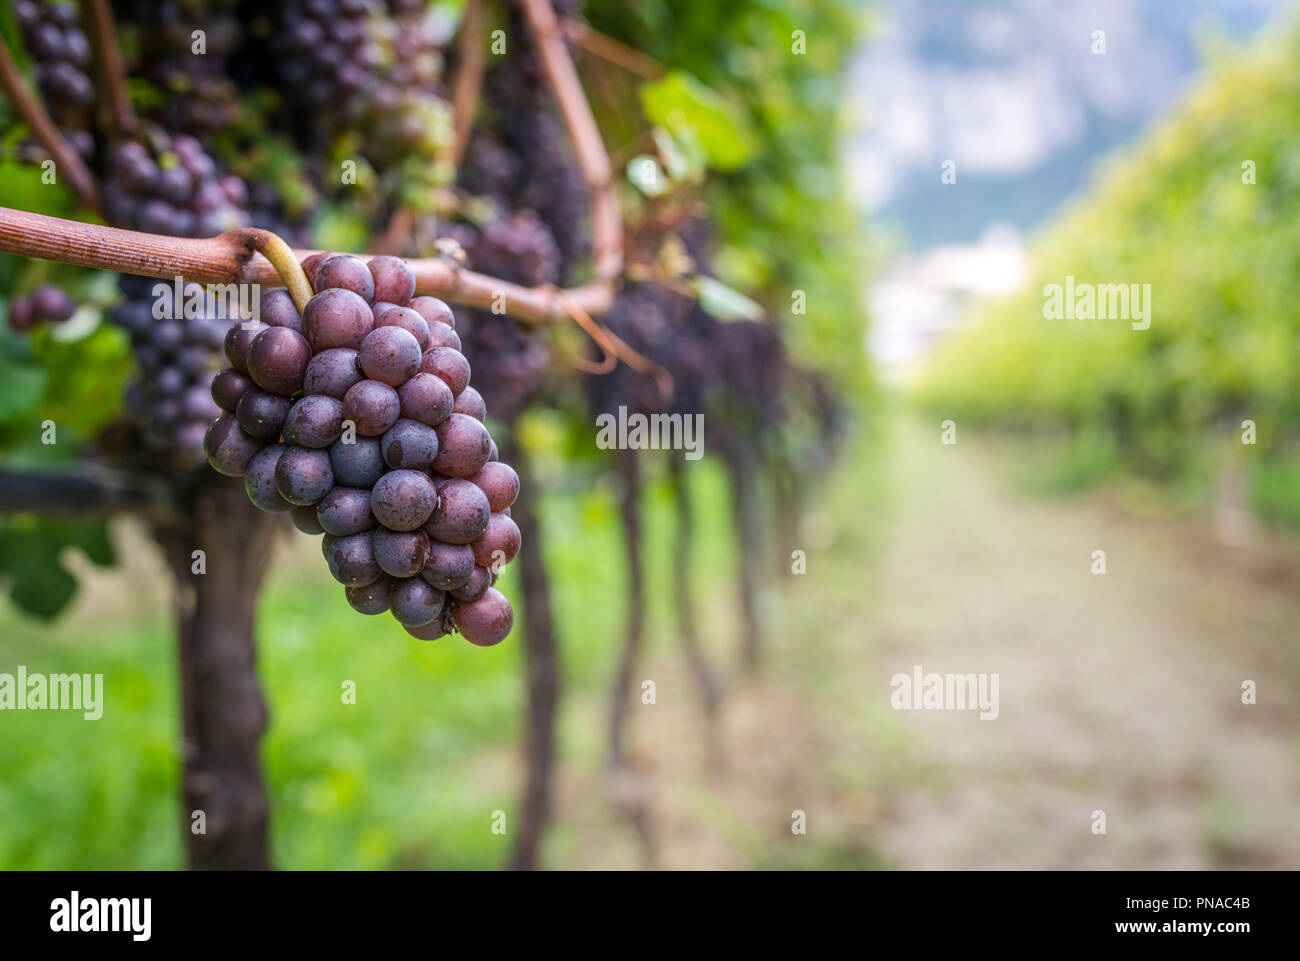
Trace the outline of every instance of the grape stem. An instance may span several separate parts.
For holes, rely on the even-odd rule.
[[[17,114],[54,161],[56,174],[63,173],[84,205],[95,211],[99,211],[99,198],[95,180],[81,158],[59,131],[41,102],[30,90],[4,39],[0,36],[0,84]]]
[[[273,232],[260,229],[252,229],[241,232],[248,235],[254,249],[269,261],[288,290],[297,310],[302,313],[313,296],[314,292],[298,258],[286,242]]]
[[[453,111],[454,144],[451,158],[454,165],[458,166],[466,148],[478,102],[485,68],[483,3],[479,0],[466,0],[457,48],[459,63],[453,85],[452,99]]]
[[[199,283],[257,283],[268,288],[287,284],[269,259],[258,250],[260,236],[269,232],[243,228],[205,239],[171,237],[90,224],[0,207],[0,252],[99,269],[170,280],[177,276]],[[549,287],[529,288],[457,267],[442,257],[407,261],[416,278],[416,291],[470,307],[487,310],[501,309],[519,322],[535,324],[563,323],[570,319],[572,304],[596,317],[608,311],[614,299],[614,285],[608,281],[565,290],[563,303]],[[299,261],[318,251],[299,248],[290,252]]]
[[[107,0],[82,0],[82,22],[93,46],[101,95],[106,104],[116,130],[123,134],[130,134],[136,128],[136,117],[130,100],[124,63],[111,10]]]
[[[581,49],[608,62],[648,80],[661,79],[667,72],[666,68],[655,59],[575,19],[567,18],[563,22],[563,28],[568,39]]]

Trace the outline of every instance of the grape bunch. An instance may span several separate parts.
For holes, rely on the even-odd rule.
[[[331,573],[344,586],[348,604],[363,614],[391,613],[413,637],[429,641],[456,630],[474,644],[485,646],[503,641],[514,623],[510,602],[492,586],[501,566],[515,558],[521,533],[509,514],[520,484],[516,471],[498,460],[496,447],[484,423],[485,405],[470,379],[451,308],[436,298],[414,295],[415,278],[403,260],[382,255],[366,263],[347,255],[315,254],[302,263],[316,293],[300,314],[283,288],[263,293],[259,321],[230,328],[224,346],[230,366],[212,381],[212,396],[223,412],[209,427],[203,444],[210,464],[223,475],[243,476],[250,501],[266,512],[288,512],[299,531],[324,535],[322,548]]]
[[[16,298],[8,305],[8,324],[14,332],[24,333],[39,325],[47,323],[58,324],[68,320],[76,310],[76,303],[66,291],[56,285],[43,285],[24,297]]]
[[[93,140],[89,132],[91,107],[94,99],[94,86],[89,76],[90,48],[87,38],[80,26],[76,7],[71,3],[43,3],[32,0],[17,0],[12,9],[23,36],[24,46],[32,61],[34,78],[45,103],[67,139],[83,158],[89,158],[93,150]]]
[[[124,298],[107,312],[108,321],[128,333],[139,377],[126,389],[126,410],[141,424],[143,445],[155,453],[170,455],[187,467],[201,463],[204,433],[209,422],[220,413],[210,394],[210,385],[231,321],[220,317],[204,299],[197,317],[155,317],[152,290],[160,281],[134,276],[122,276],[119,282]],[[184,288],[187,302],[203,288],[191,283]]]

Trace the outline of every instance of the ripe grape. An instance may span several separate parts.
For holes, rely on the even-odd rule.
[[[369,534],[373,544],[373,555],[379,567],[394,577],[411,577],[419,573],[427,559],[429,544],[427,536],[420,530],[400,532],[381,526]]]
[[[444,593],[416,576],[397,581],[391,593],[391,610],[397,621],[407,627],[418,627],[428,624],[441,616],[445,599]]]
[[[458,332],[445,324],[438,321],[427,325],[429,333],[426,350],[441,347],[453,349],[459,352],[462,351],[462,342]]]
[[[262,443],[246,434],[240,429],[233,414],[224,413],[212,422],[205,434],[203,444],[204,451],[210,465],[220,474],[237,477],[243,475],[254,455],[262,449]]]
[[[486,567],[476,566],[465,584],[461,588],[452,590],[453,597],[460,601],[471,602],[481,597],[492,584],[493,578],[492,574]]]
[[[380,442],[377,437],[358,437],[350,444],[341,439],[332,444],[329,450],[330,459],[336,482],[346,486],[368,489],[373,486],[385,472],[386,468],[382,455]]]
[[[422,353],[430,346],[430,325],[416,312],[407,308],[390,305],[388,309],[381,312],[377,304],[374,313],[376,330],[389,326],[401,328],[414,336]]]
[[[290,503],[299,506],[315,505],[326,495],[335,483],[328,453],[322,450],[290,446],[281,457],[275,471],[277,491]]]
[[[240,426],[248,435],[261,440],[275,440],[279,438],[281,430],[290,411],[291,403],[289,399],[266,391],[253,385],[245,390],[239,400],[236,409],[236,418]]]
[[[293,510],[294,506],[284,499],[277,490],[275,473],[279,461],[287,449],[284,444],[271,444],[253,457],[244,476],[246,493],[252,503],[261,510],[268,512],[283,512]]]
[[[467,480],[451,479],[438,486],[439,502],[424,529],[431,537],[448,544],[465,545],[475,541],[487,530],[491,513],[488,497],[479,487]]]
[[[284,288],[273,288],[259,295],[259,320],[270,326],[287,328],[302,333],[302,319],[288,291]]]
[[[317,517],[320,525],[325,532],[337,536],[346,536],[373,529],[377,523],[372,515],[370,507],[370,491],[362,489],[336,486],[327,493],[317,507]]]
[[[247,351],[246,361],[248,372],[259,386],[268,391],[285,396],[291,396],[301,388],[307,366],[312,356],[312,347],[303,335],[288,327],[266,327],[252,341]]]
[[[381,438],[381,447],[384,459],[388,466],[394,469],[408,468],[412,469],[425,468],[431,464],[438,452],[438,439],[434,428],[415,420],[401,418]]]
[[[477,474],[488,461],[491,451],[491,438],[483,424],[466,415],[454,413],[436,427],[439,444],[439,452],[433,463],[435,470],[453,477],[469,478]]]
[[[417,373],[398,389],[401,416],[435,427],[445,421],[452,412],[454,401],[450,387],[440,378],[431,373]]]
[[[475,475],[469,479],[486,494],[492,512],[496,513],[508,510],[518,496],[519,490],[519,479],[517,473],[509,465],[496,461],[490,461]]]
[[[338,399],[325,395],[308,395],[295,402],[288,413],[284,426],[284,438],[289,443],[308,448],[327,448],[339,439],[343,431],[343,405]]]
[[[373,295],[375,300],[390,302],[394,304],[407,304],[415,294],[415,278],[408,265],[400,258],[385,255],[372,258],[367,264],[373,279]]]
[[[365,378],[357,362],[358,351],[345,348],[330,348],[314,355],[309,363],[304,376],[303,389],[306,394],[324,394],[342,400],[350,388]]]
[[[316,282],[316,273],[320,265],[325,260],[335,255],[329,252],[319,252],[310,255],[301,261],[301,265],[306,275],[314,290],[319,290],[318,286]]]
[[[465,587],[476,567],[472,548],[467,544],[452,544],[437,540],[430,540],[428,558],[420,575],[432,586],[443,591],[454,591]]]
[[[476,561],[480,565],[494,571],[513,560],[520,548],[521,537],[519,529],[512,518],[502,513],[493,513],[484,532],[472,545]]]
[[[442,618],[437,618],[427,624],[419,627],[405,627],[406,632],[417,639],[428,641],[439,639],[447,634]]]
[[[455,318],[451,309],[444,301],[431,296],[423,295],[411,299],[409,304],[410,308],[418,312],[430,325],[441,323],[453,329],[455,328]]]
[[[513,626],[513,611],[509,602],[499,591],[489,587],[477,600],[456,604],[453,608],[453,618],[455,625],[465,639],[478,646],[489,646],[497,644],[508,636]]]
[[[463,392],[456,398],[453,408],[454,412],[469,416],[481,422],[486,418],[486,407],[482,397],[476,389],[468,385]]]
[[[331,348],[359,349],[363,340],[373,327],[373,315],[365,299],[352,291],[339,288],[330,288],[317,293],[306,305],[303,321],[303,331],[314,351],[319,352]]]
[[[359,353],[359,363],[368,377],[396,388],[403,384],[420,369],[422,356],[420,345],[415,335],[401,327],[391,326],[379,326],[367,335],[363,341]],[[393,316],[391,310],[387,316]]]
[[[319,524],[315,506],[295,506],[290,513],[290,518],[295,528],[306,534],[313,535],[320,535],[324,533],[324,529]]]
[[[348,255],[335,255],[322,260],[316,270],[312,285],[318,292],[330,289],[345,289],[357,295],[369,304],[375,299],[375,280],[366,264],[359,259]]]
[[[400,469],[387,473],[376,482],[371,492],[371,506],[374,514],[381,524],[393,531],[412,531],[422,527],[428,520],[438,502],[438,492],[432,481],[427,475],[414,470]]]
[[[352,608],[362,614],[374,615],[382,614],[389,609],[390,594],[394,581],[386,575],[381,575],[378,579],[367,585],[345,588],[345,597]]]
[[[327,562],[332,576],[346,587],[360,587],[375,583],[383,575],[372,548],[372,535],[368,532],[342,537],[327,535],[323,545]]]
[[[455,349],[444,347],[437,347],[425,354],[422,361],[418,366],[419,370],[437,375],[446,382],[451,389],[454,396],[458,396],[467,386],[471,375],[470,367],[464,355]]]
[[[261,333],[267,329],[267,325],[254,321],[250,321],[233,325],[226,334],[224,345],[224,351],[230,366],[236,370],[245,374],[249,373],[248,366],[248,351],[253,340]]]
[[[355,424],[357,433],[363,436],[380,436],[395,423],[401,413],[401,403],[397,391],[390,385],[374,380],[363,380],[352,386],[344,396],[342,404],[342,416]]]

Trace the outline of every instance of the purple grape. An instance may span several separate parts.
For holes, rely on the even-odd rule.
[[[324,533],[324,529],[320,526],[317,516],[315,506],[295,506],[290,513],[290,518],[295,528],[306,534],[313,535],[320,535]]]
[[[426,641],[436,640],[444,636],[448,633],[444,627],[443,618],[437,618],[427,624],[419,627],[405,627],[406,632],[414,638]]]
[[[478,646],[489,646],[497,644],[508,636],[513,626],[513,611],[509,602],[501,593],[489,587],[484,594],[476,600],[455,605],[453,609],[453,619],[457,629],[465,639]]]
[[[259,311],[261,321],[270,326],[287,328],[302,333],[302,319],[288,291],[284,288],[273,288],[259,295]]]
[[[435,374],[446,382],[451,389],[454,396],[458,396],[468,385],[471,373],[468,361],[459,351],[445,347],[436,347],[425,354],[419,366],[419,371]]]
[[[308,394],[324,394],[342,400],[350,388],[365,378],[357,362],[357,351],[345,348],[331,348],[316,354],[309,363],[304,377],[303,390]]]
[[[285,440],[290,443],[309,448],[327,448],[339,439],[343,431],[343,404],[335,398],[325,395],[307,395],[294,403],[288,413],[283,429]]]
[[[466,544],[450,544],[431,539],[426,564],[420,574],[431,586],[444,591],[454,591],[466,586],[476,567],[472,548]]]
[[[462,351],[462,342],[458,333],[453,329],[442,323],[428,323],[429,335],[426,350],[442,347]]]
[[[455,329],[455,319],[452,310],[443,300],[430,296],[419,296],[410,300],[409,306],[420,314],[429,324],[442,323],[451,328]]]
[[[463,414],[482,422],[486,416],[486,408],[484,400],[477,390],[473,386],[468,386],[455,400],[453,412]]]
[[[491,515],[490,505],[487,495],[476,485],[467,480],[451,479],[438,487],[439,502],[424,529],[430,537],[448,544],[464,545],[472,543],[486,531]]]
[[[407,304],[415,294],[415,277],[407,264],[399,258],[385,255],[372,258],[368,263],[368,268],[373,278],[373,297],[379,301],[386,301],[397,304]]]
[[[407,308],[392,306],[381,313],[377,308],[375,314],[375,330],[385,327],[398,327],[410,333],[416,340],[421,351],[429,348],[430,331],[428,323],[416,312]]]
[[[253,437],[262,440],[278,440],[292,404],[289,399],[253,386],[243,392],[236,409],[236,418],[244,432]]]
[[[267,325],[257,322],[249,322],[232,325],[225,337],[224,350],[227,359],[231,367],[242,373],[248,374],[248,351],[253,340],[262,332],[267,329]]]
[[[374,528],[377,524],[370,511],[370,491],[362,489],[336,486],[327,493],[317,507],[317,515],[320,526],[328,533],[337,536],[345,536],[359,533]]]
[[[419,471],[401,469],[388,472],[375,483],[371,493],[371,507],[375,516],[381,524],[393,531],[411,531],[425,526],[438,502],[438,492],[431,479]]]
[[[384,459],[388,466],[395,469],[404,468],[416,469],[427,468],[436,456],[438,449],[437,435],[434,428],[414,420],[401,418],[382,436],[381,445]]]
[[[391,386],[375,380],[363,380],[352,386],[345,394],[342,404],[342,417],[355,423],[357,433],[363,436],[380,436],[395,423],[401,413],[401,402],[396,390]]]
[[[387,384],[395,388],[403,384],[420,369],[422,356],[420,346],[415,335],[400,327],[390,326],[380,326],[371,331],[362,342],[358,360],[367,377]],[[391,316],[395,312],[391,311],[386,316]]]
[[[500,512],[508,510],[518,496],[520,485],[518,475],[509,465],[496,461],[489,461],[479,472],[469,479],[486,494],[492,512]]]
[[[471,602],[481,597],[492,584],[492,574],[486,567],[476,566],[464,586],[458,589],[452,589],[452,595],[456,600],[464,602]]]
[[[491,450],[491,438],[483,424],[466,415],[453,413],[436,428],[439,444],[439,452],[433,463],[435,470],[452,477],[468,478],[477,474],[488,461]]]
[[[514,559],[521,547],[521,535],[518,527],[510,517],[501,513],[491,515],[486,530],[472,545],[476,561],[479,565],[493,570],[497,570]]]
[[[316,270],[313,288],[320,292],[329,289],[344,289],[357,295],[368,304],[375,299],[375,281],[367,265],[358,258],[347,255],[335,255],[321,261]]]
[[[411,577],[419,573],[425,563],[429,548],[428,537],[421,531],[398,532],[384,527],[378,527],[370,534],[374,558],[383,571],[395,577]]]
[[[257,335],[248,348],[247,357],[248,372],[259,386],[272,393],[288,397],[297,392],[301,388],[307,366],[312,357],[311,346],[303,335],[287,327],[267,327]]]
[[[450,388],[441,378],[429,373],[417,373],[398,389],[401,416],[435,427],[445,421],[452,412],[455,401]]]
[[[319,352],[332,348],[359,349],[363,340],[373,327],[373,316],[369,306],[364,299],[352,291],[333,287],[317,293],[306,306],[304,313],[303,331],[314,351]]]
[[[313,505],[319,502],[335,484],[329,457],[326,451],[299,447],[290,447],[281,457],[275,471],[277,489],[284,499],[297,506]]]
[[[360,587],[375,583],[383,575],[372,548],[371,533],[365,532],[345,537],[335,537],[327,534],[322,546],[332,576],[346,587]]]
[[[382,575],[369,585],[345,588],[345,596],[350,606],[359,613],[370,615],[379,615],[389,610],[389,599],[394,582],[388,575]]]
[[[382,456],[381,445],[377,437],[356,437],[353,443],[346,443],[341,439],[332,444],[329,450],[330,459],[336,482],[345,486],[370,489],[387,470]]]
[[[406,627],[420,627],[431,622],[442,614],[445,598],[445,594],[416,576],[395,582],[390,597],[390,604],[394,617]]]
[[[261,510],[270,513],[276,513],[290,511],[295,507],[284,499],[277,490],[275,474],[278,463],[287,448],[282,444],[271,444],[252,458],[244,477],[246,493],[252,503]]]
[[[262,443],[246,434],[240,429],[233,414],[225,413],[212,422],[204,435],[203,448],[209,464],[220,474],[238,477],[244,474],[251,460],[263,447]]]

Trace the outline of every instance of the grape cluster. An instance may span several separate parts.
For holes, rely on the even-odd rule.
[[[109,156],[109,171],[103,194],[107,218],[114,223],[149,232],[182,237],[210,237],[248,224],[248,187],[240,177],[222,173],[197,139],[187,136],[172,137],[153,130],[144,140],[122,140],[112,146]]]
[[[24,297],[16,298],[8,305],[8,323],[12,330],[21,333],[29,331],[39,325],[46,323],[61,323],[69,319],[75,311],[76,303],[68,293],[61,288],[54,285],[43,285]]]
[[[429,641],[457,629],[470,642],[485,646],[503,641],[514,623],[511,605],[493,586],[498,570],[520,550],[520,531],[508,513],[520,486],[516,472],[501,461],[484,422],[485,404],[473,386],[450,308],[439,299],[414,295],[415,278],[403,260],[382,255],[366,263],[352,256],[316,254],[302,264],[316,292],[300,315],[283,288],[262,294],[260,321],[231,327],[224,345],[230,367],[213,378],[211,395],[223,412],[209,427],[203,444],[210,464],[223,475],[243,476],[249,499],[263,511],[288,512],[299,531],[324,535],[322,548],[332,575],[343,585],[349,605],[365,615],[389,611],[415,637]]]
[[[127,275],[119,279],[124,298],[107,312],[108,321],[128,333],[139,376],[126,390],[126,409],[142,426],[142,441],[152,452],[169,455],[189,467],[201,462],[203,439],[208,422],[220,413],[210,395],[210,384],[231,320],[218,317],[205,299],[196,317],[154,317],[152,289],[161,281]],[[187,302],[202,289],[191,283],[184,288]]]
[[[43,3],[32,0],[16,0],[13,11],[23,35],[24,46],[32,61],[34,77],[46,106],[69,142],[86,159],[93,151],[93,140],[89,131],[90,110],[94,99],[94,86],[89,76],[90,48],[87,38],[80,26],[76,7],[71,3]]]

